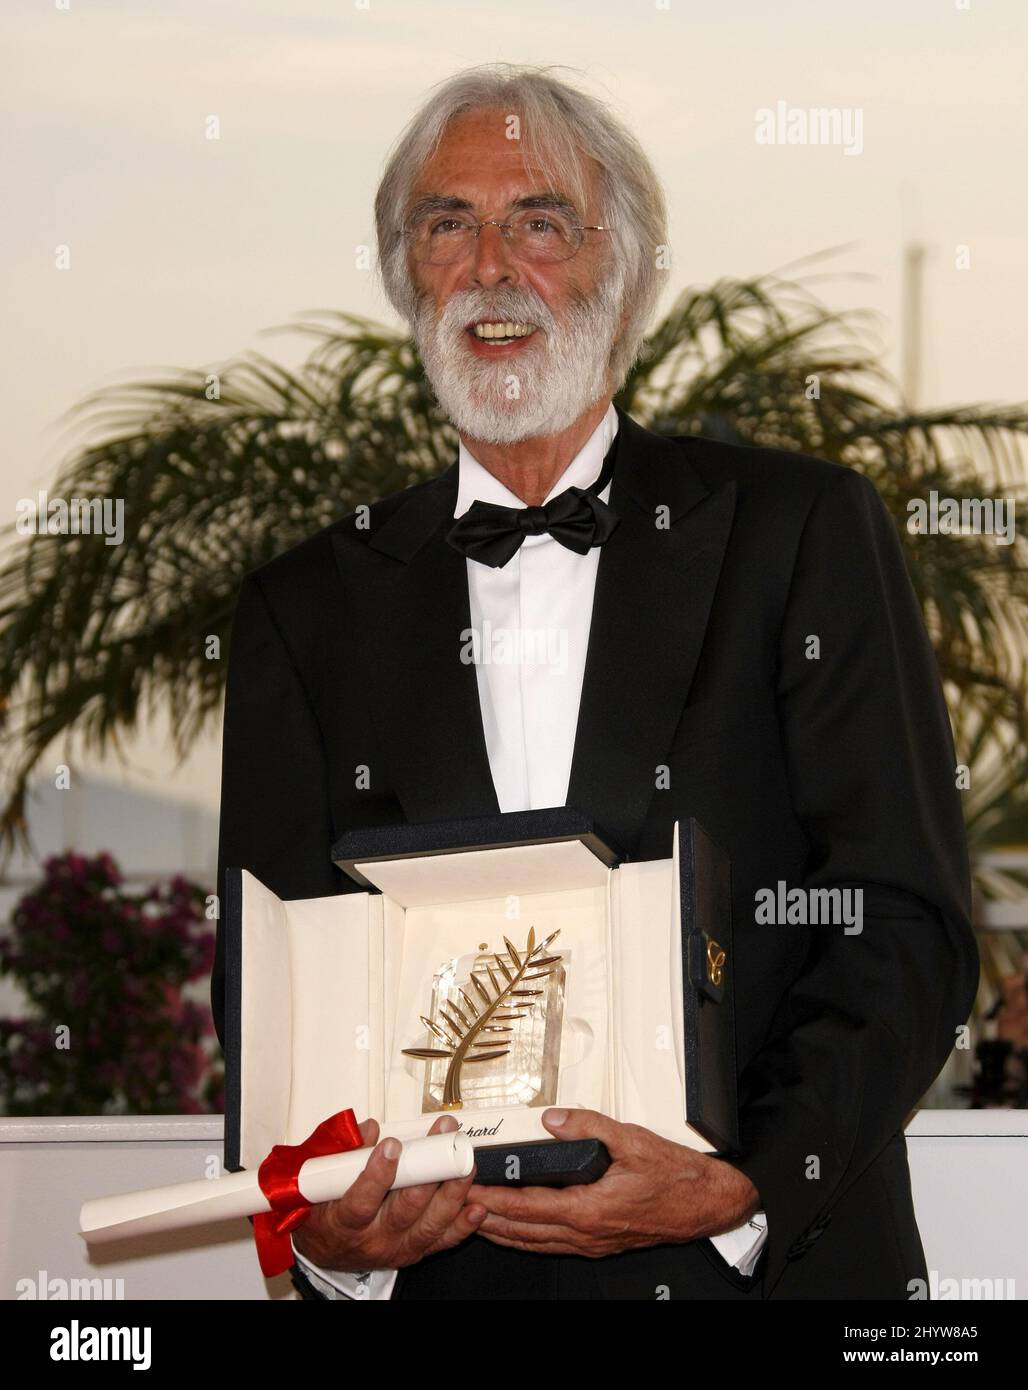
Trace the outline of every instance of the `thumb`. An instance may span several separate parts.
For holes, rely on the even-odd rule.
[[[550,1108],[543,1112],[541,1119],[547,1130],[557,1138],[566,1140],[595,1138],[604,1143],[612,1157],[625,1148],[624,1126],[610,1117],[594,1110]]]
[[[378,1122],[373,1118],[369,1118],[362,1122],[359,1127],[364,1147],[374,1147],[378,1141],[380,1130]]]

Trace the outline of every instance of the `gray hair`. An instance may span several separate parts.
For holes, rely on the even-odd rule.
[[[549,75],[553,69],[492,63],[462,71],[441,84],[406,126],[390,156],[374,200],[381,280],[391,304],[409,324],[415,319],[416,295],[408,271],[402,222],[418,175],[437,148],[450,121],[462,112],[494,108],[519,116],[526,160],[545,175],[554,188],[569,192],[584,210],[586,162],[590,157],[599,164],[602,226],[608,227],[616,282],[620,281],[622,308],[629,308],[624,329],[610,357],[613,390],[620,388],[639,353],[662,286],[657,257],[667,243],[667,216],[664,195],[657,176],[636,138],[599,100]]]

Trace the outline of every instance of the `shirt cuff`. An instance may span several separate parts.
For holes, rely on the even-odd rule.
[[[361,1274],[325,1269],[314,1264],[298,1252],[293,1243],[293,1251],[296,1262],[314,1287],[329,1300],[374,1301],[386,1301],[391,1297],[398,1270],[376,1270]]]
[[[759,1211],[749,1221],[734,1229],[708,1238],[710,1242],[725,1261],[734,1267],[745,1277],[751,1277],[767,1239],[767,1218],[765,1212]]]

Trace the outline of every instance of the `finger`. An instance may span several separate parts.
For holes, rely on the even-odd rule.
[[[459,1128],[459,1122],[450,1114],[444,1114],[439,1115],[433,1123],[428,1133],[431,1136],[439,1133],[452,1132]]]
[[[378,1142],[380,1134],[380,1128],[378,1122],[373,1118],[369,1118],[364,1121],[359,1126],[363,1141],[364,1147],[374,1147]]]
[[[485,1206],[489,1212],[506,1218],[535,1224],[546,1223],[574,1227],[575,1217],[581,1213],[584,1198],[582,1189],[576,1186],[564,1189],[536,1187],[510,1188],[489,1185],[472,1187],[467,1199]]]
[[[426,1183],[395,1191],[384,1205],[382,1213],[383,1225],[393,1234],[408,1231],[424,1211],[439,1188],[440,1183]],[[428,1132],[429,1136],[456,1131],[460,1127],[453,1115],[443,1114],[436,1119]]]
[[[464,1199],[471,1184],[463,1177],[446,1183],[441,1183],[407,1231],[406,1236],[408,1243],[413,1250],[424,1252],[443,1239],[464,1207]]]
[[[628,1127],[597,1111],[585,1109],[572,1109],[550,1108],[543,1111],[541,1118],[548,1131],[556,1137],[567,1140],[593,1138],[600,1140],[607,1148],[612,1158],[631,1147],[631,1138]]]
[[[346,1193],[333,1204],[333,1217],[344,1227],[356,1229],[366,1226],[375,1219],[394,1182],[402,1145],[394,1138],[388,1137],[375,1147],[363,1171]]]
[[[394,1236],[408,1232],[431,1201],[439,1186],[439,1183],[424,1183],[391,1192],[383,1203],[380,1214],[381,1223],[384,1229]]]
[[[435,1231],[448,1222],[464,1204],[466,1195],[474,1180],[475,1169],[464,1178],[451,1179],[438,1183],[424,1184],[394,1192],[384,1206],[382,1213],[383,1226],[393,1235],[410,1233],[414,1239],[416,1229],[431,1207],[431,1214],[428,1220],[428,1228]]]
[[[558,1224],[515,1222],[489,1212],[479,1225],[479,1230],[486,1235],[501,1237],[508,1240],[525,1242],[534,1246],[545,1243],[561,1243],[571,1246],[579,1246],[581,1239],[580,1233]]]
[[[424,1256],[459,1244],[477,1231],[488,1214],[484,1208],[476,1204],[469,1205],[465,1204],[460,1209],[443,1234],[423,1250]]]
[[[467,1205],[466,1199],[473,1182],[473,1175],[469,1174],[466,1178],[454,1180],[440,1184],[430,1201],[419,1215],[410,1232],[410,1239],[420,1248],[426,1248],[441,1240]]]

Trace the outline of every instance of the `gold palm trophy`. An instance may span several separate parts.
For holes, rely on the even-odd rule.
[[[559,930],[536,945],[535,928],[530,927],[525,948],[519,952],[507,937],[503,937],[505,951],[490,951],[488,943],[481,943],[467,979],[460,981],[457,958],[444,963],[434,977],[431,1016],[421,1015],[421,1021],[439,1045],[402,1048],[403,1055],[428,1062],[422,1111],[471,1109],[509,1105],[547,1106],[555,1102],[564,1000],[565,956],[547,953]],[[474,1073],[465,1076],[464,1066],[474,1066]]]

